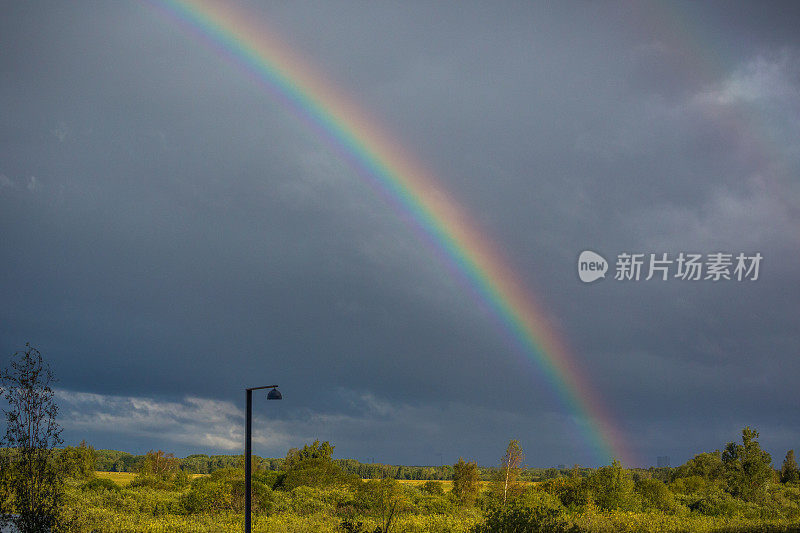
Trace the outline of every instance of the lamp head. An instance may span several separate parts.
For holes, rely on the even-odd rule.
[[[270,400],[281,400],[282,398],[282,394],[276,389],[278,388],[272,388],[267,395],[267,399]]]

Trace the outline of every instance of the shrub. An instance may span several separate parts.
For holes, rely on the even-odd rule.
[[[443,495],[444,491],[443,484],[439,481],[435,481],[431,480],[424,483],[420,489],[424,493],[432,495]]]
[[[494,533],[499,531],[535,533],[541,532],[554,533],[569,530],[565,517],[565,509],[558,498],[553,495],[538,489],[532,489],[524,492],[521,496],[510,501],[505,506],[499,501],[491,501],[486,509],[484,522],[472,528],[474,533]]]
[[[674,496],[663,482],[659,480],[644,478],[635,483],[634,490],[639,496],[645,509],[652,509],[664,511],[671,511],[676,507]]]
[[[447,514],[453,512],[453,503],[451,499],[443,495],[423,494],[416,503],[418,511],[423,514]]]
[[[81,489],[85,490],[94,491],[111,491],[120,492],[122,488],[116,483],[112,480],[107,478],[93,478],[81,485]]]
[[[197,479],[192,482],[190,489],[181,499],[182,504],[187,512],[193,514],[205,512],[223,511],[244,512],[244,471],[239,469],[227,468],[216,471],[209,476]],[[270,512],[272,508],[273,490],[253,476],[251,484],[252,497],[251,502],[251,508],[254,513]]]
[[[323,510],[327,507],[320,490],[307,486],[299,486],[291,491],[291,509],[295,514],[304,515],[312,514]]]
[[[569,509],[573,510],[586,504],[588,499],[587,489],[587,485],[584,479],[577,477],[563,477],[550,480],[542,485],[543,490],[559,498],[563,505]]]
[[[683,494],[689,494],[698,493],[706,490],[709,484],[703,477],[695,475],[693,476],[684,477],[674,480],[669,487],[674,493]]]
[[[618,509],[629,510],[636,506],[636,498],[633,490],[634,484],[630,472],[622,468],[620,461],[614,460],[612,465],[602,467],[592,474],[587,482],[590,495],[599,508],[606,510],[613,510]]]

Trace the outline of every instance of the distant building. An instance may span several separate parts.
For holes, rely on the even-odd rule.
[[[558,470],[564,470],[566,469],[566,465],[564,464],[558,464],[557,467]]]
[[[670,457],[668,456],[658,456],[657,459],[657,467],[661,468],[664,467],[670,467]]]

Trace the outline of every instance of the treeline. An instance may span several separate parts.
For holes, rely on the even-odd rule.
[[[453,479],[453,465],[429,466],[416,466],[375,463],[364,463],[354,459],[333,459],[334,463],[346,474],[356,475],[363,479],[377,479],[390,478],[400,480],[432,480],[447,481]],[[242,467],[243,455],[217,455],[193,454],[183,458],[176,458],[178,468],[188,474],[210,474],[221,469]],[[122,451],[101,449],[95,451],[96,461],[95,465],[97,471],[137,473],[147,455],[137,455]],[[575,467],[568,469],[544,468],[521,468],[520,480],[535,482],[567,476],[588,476],[591,472],[591,468]],[[285,458],[264,458],[253,455],[253,463],[257,470],[272,471],[283,470]],[[488,481],[497,473],[498,467],[479,467],[478,474],[481,480]],[[669,472],[657,475],[669,478]]]
[[[240,467],[243,461],[243,455],[217,455],[193,454],[183,458],[176,458],[178,467],[187,474],[209,474],[220,469]],[[95,451],[96,457],[96,470],[110,472],[124,472],[137,473],[147,456],[131,454],[123,451],[101,449]],[[253,463],[260,470],[281,470],[283,458],[262,458],[254,456]]]

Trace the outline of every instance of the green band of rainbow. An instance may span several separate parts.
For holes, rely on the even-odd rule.
[[[631,460],[620,434],[597,396],[574,362],[567,347],[540,308],[499,252],[432,177],[395,141],[374,125],[359,108],[306,66],[259,21],[223,2],[203,0],[151,0],[147,3],[166,14],[243,68],[246,72],[288,105],[325,138],[415,224],[446,258],[450,267],[460,273],[493,313],[508,335],[513,347],[538,367],[570,411],[600,462],[605,463],[616,456],[630,465]]]

